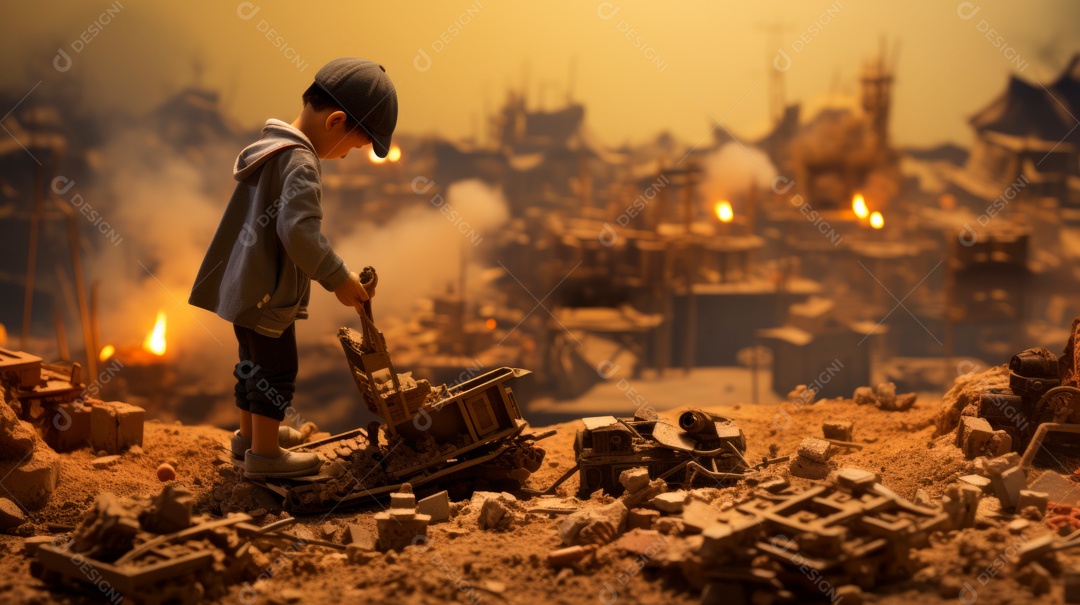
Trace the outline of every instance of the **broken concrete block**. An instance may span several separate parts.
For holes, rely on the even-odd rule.
[[[661,516],[660,512],[652,509],[635,508],[629,510],[627,521],[628,529],[651,529],[653,525]]]
[[[958,481],[962,484],[970,485],[975,487],[988,494],[991,489],[991,481],[989,478],[978,475],[967,475],[959,478]]]
[[[662,517],[656,523],[655,527],[658,532],[665,534],[681,534],[684,529],[684,525],[681,519],[673,517]]]
[[[706,528],[718,523],[720,516],[717,510],[711,506],[699,500],[692,499],[685,506],[683,512],[683,519],[684,529],[689,533],[700,533]]]
[[[951,524],[954,529],[961,529],[970,527],[974,525],[980,504],[984,494],[979,488],[965,484],[958,484],[949,487],[942,499],[942,507],[945,513],[949,516]]]
[[[629,511],[621,500],[617,500],[609,504],[601,507],[589,509],[581,509],[570,514],[558,524],[557,530],[563,542],[568,545],[591,544],[605,544],[611,541],[624,530]]]
[[[417,505],[415,496],[412,492],[406,493],[399,492],[391,494],[390,509],[415,509]]]
[[[393,550],[401,551],[407,546],[426,542],[427,530],[431,517],[424,514],[418,514],[415,509],[415,498],[411,491],[411,487],[407,483],[402,486],[402,491],[391,494],[391,509],[375,514],[376,528],[378,536],[376,546],[382,552]],[[394,504],[401,505],[395,508]]]
[[[1026,489],[1020,490],[1018,500],[1016,506],[1016,510],[1022,510],[1030,506],[1037,508],[1043,514],[1045,514],[1049,501],[1049,494]]]
[[[91,439],[91,408],[78,403],[62,403],[57,406],[56,416],[53,422],[49,424],[44,432],[45,441],[55,450],[59,452],[70,452],[90,445]]]
[[[96,469],[103,469],[108,468],[116,464],[121,459],[120,455],[111,455],[94,459],[91,463],[92,467]]]
[[[482,501],[477,522],[480,529],[487,530],[503,530],[511,527],[517,518],[516,510],[520,509],[520,505],[514,496],[505,492],[496,494],[489,492],[481,492]],[[473,502],[477,501],[477,494],[474,494]]]
[[[996,496],[1001,502],[1003,507],[1010,508],[1015,508],[1019,499],[1020,491],[1026,489],[1026,477],[1023,470],[1018,467],[1013,467],[996,476],[991,477],[992,485]]]
[[[633,493],[645,488],[649,484],[650,480],[648,469],[643,467],[638,467],[622,471],[619,476],[619,481],[628,493]]]
[[[803,439],[798,448],[798,455],[809,459],[815,462],[823,463],[827,461],[831,451],[832,444],[824,439],[810,438]]]
[[[1003,455],[986,459],[976,459],[975,462],[976,471],[981,475],[992,478],[995,475],[1000,475],[1010,468],[1018,466],[1021,458],[1017,452],[1009,452]]]
[[[803,456],[796,456],[791,462],[789,466],[789,471],[792,476],[809,479],[824,479],[829,473],[831,469],[825,462],[819,462]]]
[[[649,501],[649,505],[662,512],[676,514],[682,512],[686,499],[686,493],[682,490],[661,494],[654,497]]]
[[[1048,469],[1030,485],[1029,490],[1036,492],[1046,493],[1050,502],[1073,505],[1080,499],[1080,486],[1059,473]]]
[[[858,405],[877,404],[877,399],[872,388],[867,386],[856,388],[853,395],[853,399]]]
[[[667,540],[660,532],[653,530],[634,529],[626,533],[613,543],[614,548],[630,554],[652,558],[666,547]]]
[[[121,453],[132,445],[142,445],[145,411],[140,407],[120,402],[103,402],[92,405],[91,418],[91,445],[96,450],[103,450],[109,454],[116,454]]]
[[[41,545],[54,545],[55,537],[50,535],[41,535],[37,536],[33,536],[25,539],[23,544],[24,550],[24,554],[28,557],[35,557]]]
[[[417,504],[418,512],[431,516],[431,523],[437,523],[449,520],[450,516],[450,501],[448,496],[448,492],[444,490],[420,500]]]
[[[16,461],[0,461],[0,477],[6,477],[3,481],[3,488],[10,492],[10,496],[25,506],[33,508],[44,502],[55,491],[60,471],[60,456],[41,441],[35,447],[32,454],[20,464]]]
[[[0,532],[4,532],[18,527],[27,521],[25,515],[18,505],[7,498],[0,498]]]
[[[975,443],[972,444],[971,448],[981,447],[981,442],[988,440],[993,431],[992,427],[986,419],[975,416],[962,416],[957,427],[955,445],[965,451],[966,455],[968,447],[965,444],[972,440],[972,435],[977,435]]]
[[[863,491],[869,489],[880,480],[877,474],[862,469],[851,467],[846,467],[838,470],[836,476],[838,485],[854,491]]]
[[[842,441],[853,441],[853,423],[850,421],[825,421],[822,426],[824,438]]]

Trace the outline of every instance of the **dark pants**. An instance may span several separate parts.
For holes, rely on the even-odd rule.
[[[295,334],[295,324],[291,324],[278,338],[264,336],[250,329],[234,325],[234,330],[239,346],[239,362],[233,371],[236,379],[235,394],[236,404],[241,410],[282,421],[293,397],[298,367],[298,358]]]

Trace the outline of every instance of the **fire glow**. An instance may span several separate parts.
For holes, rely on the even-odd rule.
[[[163,311],[159,311],[157,317],[156,322],[152,330],[143,343],[143,349],[157,356],[163,356],[166,351],[166,315]]]
[[[883,228],[884,224],[884,220],[882,214],[876,211],[870,215],[870,225],[875,229],[879,229]]]
[[[864,198],[862,194],[856,194],[853,199],[852,204],[852,208],[856,216],[860,219],[866,219],[870,214]]]
[[[730,223],[733,219],[733,212],[731,204],[725,200],[719,202],[716,206],[715,212],[719,220],[724,223]]]

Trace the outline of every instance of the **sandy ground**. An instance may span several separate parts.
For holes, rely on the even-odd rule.
[[[409,547],[404,552],[381,555],[364,564],[349,564],[344,555],[317,546],[283,554],[271,578],[248,589],[238,586],[222,603],[356,602],[433,603],[442,602],[505,603],[679,603],[700,602],[700,595],[685,583],[660,577],[647,568],[639,571],[636,559],[605,546],[593,561],[560,572],[545,566],[546,553],[561,546],[555,527],[558,519],[545,514],[529,514],[521,526],[506,532],[481,531],[476,527],[475,511],[429,527],[429,549]],[[796,408],[792,404],[715,406],[708,410],[734,418],[748,436],[748,460],[761,459],[774,443],[781,454],[793,453],[804,436],[820,436],[823,420],[849,419],[855,422],[855,440],[867,444],[863,450],[836,455],[832,462],[838,466],[854,466],[881,473],[882,483],[909,499],[920,489],[935,500],[958,477],[971,471],[948,435],[933,439],[933,416],[940,402],[920,400],[910,412],[887,412],[845,400],[831,400]],[[151,495],[162,489],[154,471],[161,462],[171,462],[178,468],[178,480],[197,497],[199,512],[210,512],[212,487],[221,481],[215,462],[223,451],[229,432],[212,427],[165,424],[149,421],[146,426],[143,455],[126,454],[118,465],[100,471],[90,466],[95,455],[87,450],[64,454],[61,483],[47,505],[33,513],[32,522],[16,530],[24,536],[48,533],[48,524],[76,524],[101,490],[129,496]],[[966,582],[977,590],[979,603],[1025,602],[1034,599],[1030,590],[1003,571],[983,586],[977,578],[1000,558],[1008,559],[1015,543],[1049,531],[1037,522],[1018,537],[999,528],[953,532],[936,537],[932,547],[915,554],[927,566],[910,581],[877,589],[877,603],[956,602]],[[21,554],[23,537],[0,535],[0,591],[4,601],[32,603],[81,603],[95,600],[69,592],[53,592],[29,575],[29,560]],[[559,434],[542,442],[548,454],[543,467],[528,480],[531,487],[545,487],[573,464],[573,439],[580,422],[553,425]],[[379,504],[300,519],[298,531],[321,537],[333,529],[339,537],[347,524],[357,523],[374,531],[373,514],[382,508]],[[558,490],[561,501],[582,506],[596,506],[603,498],[581,503],[572,498],[578,487],[574,476]],[[1050,593],[1039,598],[1043,603],[1063,603],[1061,575],[1054,578]],[[1079,561],[1070,554],[1062,554],[1061,569],[1069,570]],[[746,492],[744,487],[733,487],[732,496]],[[673,419],[677,411],[664,411],[662,415]],[[794,486],[810,484],[796,477]]]

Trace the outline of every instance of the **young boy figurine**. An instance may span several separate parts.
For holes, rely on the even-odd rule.
[[[238,183],[204,259],[188,303],[212,311],[233,324],[239,347],[239,362],[235,367],[235,399],[240,411],[240,428],[230,441],[233,457],[243,460],[246,477],[297,477],[319,473],[321,462],[316,453],[287,452],[281,448],[299,444],[299,432],[280,425],[291,402],[298,368],[294,320],[306,318],[311,279],[316,281],[346,306],[359,306],[369,298],[356,273],[349,270],[321,232],[321,159],[344,158],[350,150],[372,144],[377,156],[386,157],[397,120],[397,91],[382,66],[364,59],[344,58],[331,61],[316,73],[314,82],[304,94],[301,114],[290,124],[272,118],[266,122],[260,139],[243,150],[235,161],[234,176]]]

